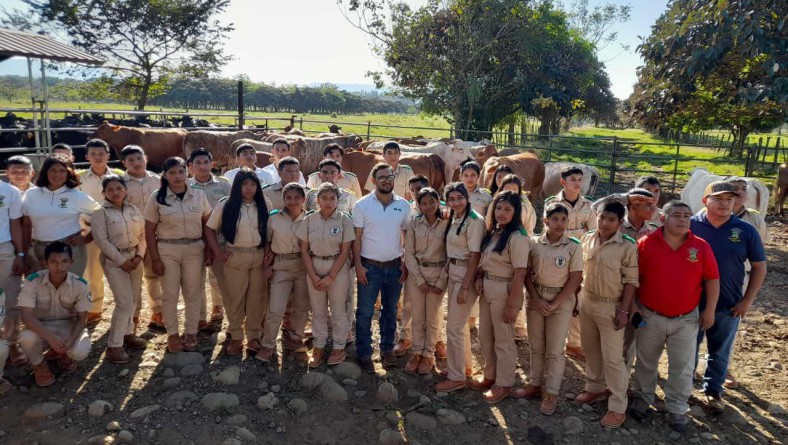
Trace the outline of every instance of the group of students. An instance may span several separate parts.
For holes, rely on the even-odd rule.
[[[94,138],[86,146],[90,169],[76,173],[69,146],[56,146],[44,162],[33,187],[31,162],[22,156],[8,159],[9,184],[0,184],[0,263],[5,340],[0,342],[0,371],[9,353],[12,365],[32,364],[37,385],[52,385],[55,372],[72,372],[91,350],[88,329],[102,318],[103,276],[107,279],[115,304],[104,358],[116,364],[130,361],[127,349],[146,348],[147,341],[137,336],[143,281],[150,299],[150,327],[166,330],[168,353],[197,350],[199,332],[228,319],[226,355],[237,356],[247,350],[265,364],[274,360],[280,330],[284,349],[309,353],[309,368],[344,362],[346,345],[355,341],[357,362],[364,371],[373,372],[372,322],[377,303],[380,310],[380,360],[384,366],[400,366],[399,358],[410,353],[403,370],[414,375],[436,372],[436,359],[445,359],[444,380],[434,385],[437,392],[478,389],[489,404],[512,397],[541,399],[540,411],[548,416],[556,412],[566,353],[586,359],[586,384],[578,404],[610,399],[602,424],[615,429],[626,420],[630,372],[636,359],[632,416],[641,417],[653,403],[658,359],[667,345],[670,366],[666,391],[671,427],[683,430],[699,344],[706,335],[710,345],[705,387],[711,409],[725,409],[720,397],[737,325],[723,317],[738,319],[747,312],[766,274],[759,232],[742,220],[740,179],[711,184],[704,195],[707,212],[691,217],[688,205],[674,200],[658,212],[659,181],[644,177],[631,192],[594,201],[580,194],[584,171],[574,166],[561,171],[562,192],[545,200],[542,234],[534,235],[537,217],[520,179],[503,165],[495,173],[490,191],[479,186],[480,167],[473,161],[462,164],[459,182],[448,184],[442,196],[400,161],[400,145],[389,141],[382,150],[385,162],[374,166],[364,186],[370,193],[361,197],[358,177],[342,169],[342,147],[328,145],[318,169],[306,181],[286,139],[273,141],[273,164],[257,168],[254,146],[241,144],[236,151],[238,167],[221,177],[212,175],[212,153],[203,149],[164,161],[161,176],[148,172],[143,148],[131,145],[119,152],[126,172],[108,169],[109,146]],[[527,338],[530,351],[529,384],[514,389],[518,356],[516,342]],[[477,328],[484,364],[481,377],[468,382],[473,373],[470,330]],[[177,306],[182,294],[185,310],[182,330]],[[694,234],[696,227],[711,238],[708,243]],[[732,247],[717,239],[723,229]],[[0,394],[11,387],[0,378]],[[208,308],[206,282],[212,285]],[[304,340],[313,336],[311,352]]]

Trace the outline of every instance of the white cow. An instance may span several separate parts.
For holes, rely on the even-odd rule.
[[[703,194],[707,185],[713,182],[726,179],[726,177],[713,174],[704,168],[695,168],[690,173],[690,179],[684,188],[681,194],[681,200],[690,206],[693,213],[699,212],[704,206],[702,202]],[[747,208],[755,209],[763,215],[767,212],[770,194],[768,189],[760,180],[752,178],[744,178],[748,185],[748,195],[744,205]]]
[[[541,198],[546,198],[554,195],[560,192],[563,187],[560,183],[560,173],[565,167],[575,166],[579,168],[583,171],[583,181],[581,189],[581,194],[585,196],[593,196],[599,183],[601,177],[599,172],[595,167],[586,165],[566,162],[549,162],[545,164],[545,177],[541,194]]]

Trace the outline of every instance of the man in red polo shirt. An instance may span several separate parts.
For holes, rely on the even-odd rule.
[[[719,272],[713,252],[708,243],[690,232],[691,209],[683,202],[671,201],[663,208],[663,227],[638,241],[640,286],[636,300],[631,309],[634,324],[642,317],[642,321],[636,328],[636,359],[634,385],[637,396],[632,398],[629,414],[640,421],[648,414],[649,406],[654,404],[658,364],[665,347],[668,355],[668,377],[664,389],[669,426],[677,431],[685,431],[690,422],[686,414],[691,393],[698,329],[706,330],[714,324],[714,310],[719,294]],[[702,314],[697,310],[703,293],[708,303]]]

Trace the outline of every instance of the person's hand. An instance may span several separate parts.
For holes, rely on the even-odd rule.
[[[131,260],[131,261],[135,268],[143,261],[143,258],[141,256],[137,255],[135,255]]]
[[[546,317],[552,314],[555,309],[551,303],[546,301],[541,298],[535,298],[531,306],[543,316]]]
[[[155,275],[159,277],[163,276],[165,273],[165,266],[162,260],[160,258],[152,261],[152,269]]]
[[[263,264],[266,265],[272,265],[274,260],[275,255],[271,250],[269,253],[265,254],[263,261]]]
[[[227,263],[232,256],[232,252],[220,251],[220,253],[219,254],[214,256],[214,261],[217,261],[223,263]]]
[[[507,303],[504,309],[503,316],[503,321],[508,324],[514,324],[517,318],[520,308],[517,304]]]
[[[616,314],[614,320],[614,326],[615,330],[619,330],[625,327],[629,320],[629,314],[617,309]]]
[[[468,289],[467,287],[463,286],[461,286],[457,293],[456,299],[458,304],[462,305],[466,303],[466,297]]]
[[[327,275],[325,276],[319,280],[318,284],[319,284],[318,290],[327,290],[330,285],[334,283],[335,279],[330,276],[331,275]]]
[[[25,268],[24,272],[25,274],[29,274],[33,272],[36,272],[39,268],[40,267],[37,260],[32,256],[26,256],[25,259],[24,264],[25,262]]]
[[[743,299],[734,306],[731,311],[733,317],[740,317],[744,318],[749,310],[753,302]]]
[[[483,292],[483,280],[481,279],[476,279],[474,283],[474,288],[477,294],[477,295],[481,295]]]
[[[25,259],[26,258],[17,256],[14,260],[13,263],[12,270],[12,274],[16,276],[21,276],[25,271],[26,267],[25,263]]]
[[[125,261],[122,265],[120,265],[121,270],[122,270],[127,273],[130,273],[136,269],[136,265],[130,260]]]
[[[401,284],[404,284],[407,279],[408,275],[408,271],[406,266],[405,266],[404,262],[402,262],[399,267],[400,267],[401,275],[398,281],[400,285]]]
[[[214,259],[214,255],[211,249],[207,248],[205,249],[204,250],[204,264],[206,267],[210,267],[213,263]]]
[[[426,283],[425,283],[418,286],[419,291],[424,294],[428,294],[428,293],[432,292],[433,287]]]
[[[51,348],[56,352],[62,354],[68,352],[68,342],[62,337],[51,332],[49,332],[45,339]]]
[[[715,321],[715,312],[713,308],[710,308],[705,310],[700,314],[699,321],[700,330],[706,331],[713,326]]]
[[[267,278],[270,279],[273,277],[273,268],[272,266],[268,266],[264,268],[264,273]]]
[[[66,238],[65,242],[66,242],[69,246],[74,247],[86,244],[85,239],[85,237],[80,234],[75,234]]]
[[[358,265],[354,268],[356,269],[357,282],[363,285],[367,285],[368,283],[367,277],[366,275],[367,269],[362,266],[364,265]]]
[[[442,295],[444,291],[445,290],[435,286],[432,286],[431,288],[431,292],[437,295]]]
[[[324,290],[320,288],[321,283],[321,279],[318,275],[314,274],[313,275],[309,275],[308,277],[313,287],[317,290]]]

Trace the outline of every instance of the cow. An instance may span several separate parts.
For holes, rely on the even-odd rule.
[[[563,187],[560,182],[560,173],[565,167],[575,166],[579,168],[583,171],[583,182],[581,188],[581,194],[587,196],[594,196],[600,180],[600,173],[595,167],[582,164],[578,164],[566,162],[549,162],[545,164],[545,177],[543,185],[541,198],[546,198],[557,194]]]
[[[433,154],[438,156],[443,159],[444,163],[443,177],[446,181],[453,180],[455,176],[459,171],[461,163],[474,158],[469,148],[460,144],[437,142],[432,142],[424,146],[413,146],[400,144],[401,152],[403,156],[407,154]],[[457,142],[463,142],[458,140]]]
[[[775,200],[775,214],[778,216],[784,216],[783,209],[784,202],[788,194],[788,161],[779,166],[776,180],[774,188]]]
[[[695,168],[690,173],[690,178],[683,190],[681,194],[681,200],[689,205],[693,213],[697,213],[704,207],[702,200],[704,191],[707,185],[713,182],[726,179],[726,177],[713,174],[704,168]],[[760,180],[752,178],[744,178],[748,185],[748,195],[744,205],[747,208],[752,208],[765,215],[768,209],[769,199],[769,190]]]
[[[426,176],[430,182],[430,186],[439,190],[443,185],[443,180],[440,163],[434,159],[439,158],[437,155],[425,154],[403,154],[400,159],[400,162],[411,167],[416,175],[420,174]],[[357,175],[360,181],[366,182],[375,164],[384,162],[382,155],[374,153],[361,151],[353,151],[344,155],[342,162],[343,170],[351,172]],[[362,193],[367,195],[368,191],[362,188]]]
[[[545,167],[541,160],[533,153],[520,153],[515,155],[504,157],[493,156],[486,160],[481,170],[482,172],[481,182],[482,186],[489,189],[492,183],[495,171],[499,165],[507,165],[512,168],[514,174],[523,180],[523,190],[529,192],[531,201],[533,201],[540,196],[545,176]]]
[[[196,149],[201,147],[207,149],[212,155],[214,164],[218,169],[235,163],[235,151],[232,147],[233,143],[240,139],[260,139],[261,137],[250,131],[237,131],[233,132],[197,130],[188,133],[184,139],[183,150],[185,155],[188,156]]]
[[[184,157],[183,144],[188,131],[183,129],[144,129],[119,126],[104,121],[90,137],[101,139],[108,143],[118,157],[122,149],[127,145],[138,145],[142,147],[148,158],[148,165],[159,167],[167,158],[175,156]]]
[[[278,134],[272,134],[267,137],[263,143],[253,144],[258,151],[271,151],[273,141],[279,138],[287,139],[291,145],[292,155],[298,159],[301,165],[301,171],[306,176],[317,170],[319,162],[323,159],[323,150],[328,144],[336,143],[343,148],[351,148],[361,139],[355,135],[338,136],[323,138],[304,137]]]

